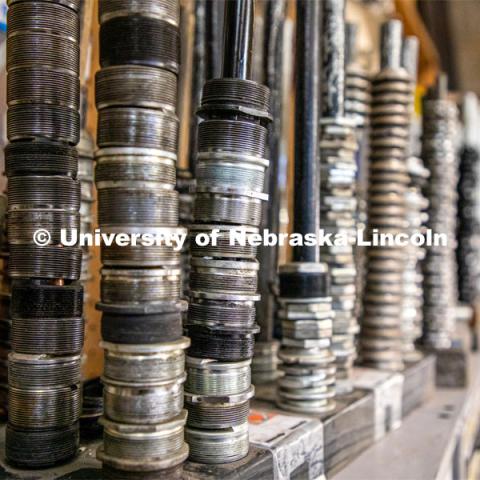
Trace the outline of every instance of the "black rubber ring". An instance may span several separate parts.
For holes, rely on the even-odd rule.
[[[330,281],[328,273],[318,272],[320,273],[300,272],[290,272],[286,273],[280,273],[280,297],[291,298],[305,298],[326,297],[330,295]]]

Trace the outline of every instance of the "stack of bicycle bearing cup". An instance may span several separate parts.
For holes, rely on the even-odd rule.
[[[204,87],[200,113],[203,121],[199,124],[196,191],[191,243],[190,302],[187,328],[192,344],[187,356],[187,380],[185,398],[189,413],[186,437],[190,447],[190,459],[204,463],[227,463],[246,457],[249,448],[248,423],[249,400],[254,392],[250,376],[250,366],[254,345],[254,335],[257,331],[254,302],[258,301],[257,286],[258,263],[255,258],[256,249],[248,244],[230,243],[229,232],[237,230],[256,234],[261,220],[262,202],[268,198],[262,191],[268,161],[265,157],[267,137],[266,123],[269,119],[269,89],[250,80],[235,78],[222,78],[208,81]],[[210,234],[214,230],[218,231],[218,240],[203,245],[195,237],[199,234]]]
[[[9,258],[6,226],[7,200],[6,195],[2,194],[0,197],[0,256],[1,260],[0,275],[0,418],[6,418],[8,407],[8,355],[11,349],[10,333],[11,331],[10,308],[11,298],[11,282],[8,273],[8,258]]]
[[[78,159],[75,147],[79,140],[79,0],[53,0],[24,1],[10,0],[9,4],[7,49],[8,93],[7,133],[10,143],[5,152],[9,190],[8,207],[9,274],[13,281],[11,303],[12,333],[12,352],[9,356],[9,421],[6,432],[6,456],[9,463],[18,467],[33,468],[48,467],[73,457],[78,448],[78,422],[81,406],[80,377],[80,354],[83,342],[82,288],[77,281],[80,277],[82,252],[80,247],[61,245],[61,229],[79,228],[80,184],[77,179]],[[40,229],[44,230],[37,235],[33,234]]]
[[[178,194],[175,190],[178,126],[175,108],[177,97],[177,77],[179,66],[179,2],[168,0],[101,0],[100,5],[100,58],[101,68],[96,77],[96,102],[99,112],[95,178],[98,191],[98,220],[103,233],[144,234],[155,236],[186,233],[178,225]],[[139,240],[124,246],[102,244],[101,300],[97,307],[102,311],[102,335],[105,352],[104,382],[104,443],[96,453],[107,471],[159,471],[168,476],[188,457],[188,447],[183,440],[186,413],[183,409],[184,353],[190,342],[182,336],[182,313],[187,303],[181,300],[180,252],[175,250],[176,245],[161,241],[148,245]]]
[[[406,214],[405,195],[410,179],[407,171],[406,160],[409,131],[411,95],[411,78],[401,64],[402,38],[402,23],[397,20],[392,20],[382,25],[381,46],[381,71],[374,77],[372,86],[371,141],[369,176],[368,218],[370,233],[390,234],[394,235],[406,233]],[[378,246],[372,245],[367,248],[367,262],[366,285],[364,296],[362,329],[360,338],[361,356],[364,364],[387,370],[401,370],[403,366],[401,320],[403,293],[403,274],[405,266],[405,248],[394,246]]]
[[[447,236],[447,246],[427,245],[426,257],[423,265],[424,281],[424,335],[423,340],[426,345],[435,348],[450,348],[455,328],[457,296],[457,268],[455,255],[456,241],[458,164],[454,140],[457,126],[457,108],[455,103],[448,98],[447,81],[446,76],[440,75],[436,85],[425,95],[423,103],[423,123],[422,156],[426,166],[430,172],[430,179],[424,190],[429,202],[428,213],[429,217],[427,226],[436,234],[443,234]]]
[[[333,327],[332,347],[336,360],[336,386],[337,394],[348,394],[353,388],[352,380],[353,364],[356,355],[355,336],[359,330],[354,310],[356,294],[356,268],[353,253],[353,240],[355,236],[355,220],[357,205],[355,194],[356,182],[355,178],[357,169],[355,157],[357,142],[355,135],[355,121],[345,115],[344,102],[345,56],[344,2],[340,0],[325,0],[322,2],[324,27],[323,34],[324,89],[323,112],[321,120],[320,146],[321,170],[321,203],[320,222],[325,232],[335,235],[342,234],[351,241],[344,245],[322,246],[323,260],[328,264],[331,280],[331,289],[332,303],[335,316]]]

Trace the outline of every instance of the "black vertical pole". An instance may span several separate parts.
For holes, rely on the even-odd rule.
[[[296,63],[295,129],[295,139],[294,222],[294,232],[304,235],[308,233],[317,233],[319,226],[319,188],[318,165],[319,131],[319,71],[320,1],[300,0],[297,3]],[[293,249],[293,260],[299,262],[319,262],[319,250],[317,246],[300,246]]]
[[[228,0],[225,4],[225,39],[224,52],[223,77],[227,78],[250,79],[251,75],[252,46],[253,42],[254,0]]]

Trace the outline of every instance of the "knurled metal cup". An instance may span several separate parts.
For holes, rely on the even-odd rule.
[[[199,153],[206,152],[227,152],[243,154],[265,159],[266,152],[267,134],[267,129],[261,125],[245,121],[218,119],[212,120],[205,120],[200,123],[198,129],[198,149]]]
[[[71,178],[58,175],[53,176],[34,175],[30,176],[14,177],[9,179],[8,203],[9,211],[22,208],[54,208],[64,210],[77,211],[80,207],[80,182]]]
[[[217,79],[211,79],[206,82],[203,89],[201,107],[199,111],[200,114],[206,116],[211,112],[217,112],[220,110],[240,113],[266,120],[270,119],[270,90],[265,86],[256,82],[251,80],[232,78],[219,78]]]
[[[187,427],[185,430],[185,438],[190,447],[190,460],[196,462],[210,464],[230,463],[242,459],[248,454],[249,448],[248,421],[242,425],[232,427],[222,430],[203,430]]]
[[[178,134],[178,119],[174,114],[152,109],[128,107],[114,107],[99,110],[98,129],[98,138],[97,143],[100,148],[113,147],[138,147],[158,149],[176,154]]]
[[[24,280],[16,279],[12,285],[11,310],[11,318],[31,318],[35,319],[52,318],[63,318],[76,317],[81,318],[83,306],[83,287],[75,282],[68,285],[57,285],[43,284],[38,281],[28,279]]]
[[[50,233],[50,244],[56,245],[61,244],[62,235],[60,231],[65,230],[67,234],[67,239],[71,239],[72,230],[79,230],[80,226],[80,216],[78,212],[72,212],[56,209],[31,209],[27,210],[12,210],[8,215],[8,229],[7,231],[10,244],[17,243],[22,244],[34,243],[34,235],[37,230],[44,229]]]
[[[160,227],[156,228],[152,227],[134,227],[126,226],[122,227],[104,227],[101,232],[110,235],[124,233],[141,236],[134,246],[132,243],[127,246],[119,246],[114,242],[109,246],[102,244],[101,249],[101,256],[102,262],[105,266],[126,267],[164,267],[177,268],[181,263],[180,255],[181,255],[179,244],[174,238],[180,238],[180,235],[186,235],[186,231],[180,227]],[[147,242],[142,239],[146,233],[153,241]]]
[[[244,300],[220,300],[206,293],[190,291],[190,301],[188,313],[188,317],[189,323],[203,325],[216,325],[226,327],[244,327],[248,328],[253,326],[255,323],[256,314],[254,301]]]
[[[190,344],[189,338],[183,337],[176,341],[159,344],[143,345],[111,344],[113,343],[102,342],[102,346],[105,351],[105,359],[104,376],[109,379],[125,382],[141,383],[144,385],[172,380],[183,375],[185,362],[185,355],[184,351]]]
[[[80,55],[78,42],[67,37],[67,36],[48,33],[23,30],[7,37],[7,72],[14,68],[37,66],[43,68],[61,68],[72,73],[74,75],[78,75],[79,71]]]
[[[69,108],[77,111],[79,107],[80,91],[79,77],[71,72],[59,69],[47,69],[36,66],[34,67],[23,67],[10,70],[8,75],[7,90],[7,103],[9,107],[21,104],[30,106],[34,104],[46,104]]]
[[[212,153],[210,158],[201,158],[210,154],[207,154],[197,159],[196,172],[196,183],[200,190],[216,188],[243,189],[259,193],[263,192],[266,166],[268,166],[268,162],[256,164],[244,161],[232,159],[227,156],[224,158],[216,158]],[[217,157],[222,157],[218,153]]]
[[[239,394],[249,390],[251,383],[251,374],[250,370],[251,360],[236,362],[219,362],[209,359],[202,359],[187,356],[186,363],[187,381],[185,385],[185,390],[192,394],[217,396]]]
[[[79,445],[79,427],[78,422],[66,427],[50,429],[36,429],[30,428],[24,429],[20,429],[8,424],[6,428],[5,453],[7,462],[17,468],[34,469],[51,467],[63,462],[73,457],[77,452]]]
[[[7,136],[10,141],[27,140],[32,140],[40,138],[60,141],[69,144],[74,145],[78,144],[80,132],[80,116],[78,111],[74,109],[66,107],[47,104],[16,104],[8,108],[7,115]]]
[[[17,353],[37,355],[62,355],[77,354],[82,350],[84,334],[84,323],[83,318],[15,318],[12,322],[12,348]]]
[[[119,148],[106,148],[97,151],[95,155],[96,162],[95,175],[95,179],[97,183],[118,181],[119,182],[135,181],[156,182],[165,185],[175,185],[175,180],[176,154],[156,149],[148,148]]]
[[[129,15],[108,19],[100,25],[100,63],[102,68],[118,65],[142,65],[166,69],[177,74],[179,69],[180,40],[179,29],[167,21],[142,15]]]
[[[81,264],[82,252],[81,248],[56,245],[41,246],[24,244],[11,244],[10,249],[9,276],[13,278],[61,279],[70,280],[78,280],[81,273]]]
[[[175,113],[177,97],[177,76],[172,72],[158,68],[139,65],[119,65],[101,69],[96,74],[96,104],[98,109],[120,106],[133,107],[142,107],[163,110]]]
[[[113,381],[105,377],[103,378],[104,390],[104,411],[107,418],[121,423],[136,424],[158,424],[180,415],[183,408],[183,399],[184,395],[183,384],[185,380],[185,374],[173,380],[155,384],[130,383]]]
[[[7,13],[8,35],[14,34],[20,31],[36,31],[57,34],[66,37],[78,43],[80,40],[80,22],[79,15],[74,11],[58,3],[53,3],[42,1],[23,1],[11,5]]]
[[[47,2],[65,6],[71,9],[76,12],[80,11],[81,0],[42,0],[42,3]],[[20,3],[26,1],[24,0],[7,0],[7,4],[9,7],[17,3]]]
[[[163,0],[152,2],[149,0],[105,0],[101,2],[99,9],[99,21],[102,23],[118,16],[128,16],[136,14],[140,14],[143,16],[147,16],[164,20],[176,26],[179,26],[180,15],[179,4],[178,0]]]
[[[76,355],[65,357],[53,357],[46,355],[27,355],[14,352],[9,354],[8,368],[9,370],[9,386],[21,389],[61,387],[79,384],[81,380],[81,372],[80,355]]]
[[[192,291],[223,292],[230,292],[242,294],[255,294],[257,290],[259,265],[258,262],[237,261],[208,259],[193,257],[191,260],[190,283],[190,287]]]
[[[172,246],[162,245],[158,246],[154,245],[150,246],[135,245],[137,246],[130,245],[126,247],[120,247],[114,244],[110,246],[101,245],[101,260],[104,265],[110,267],[155,267],[170,266],[173,268],[180,265],[180,252],[174,251]],[[101,230],[103,232],[108,233],[109,228]]]
[[[194,402],[190,401],[191,398],[189,393],[185,393],[185,406],[188,412],[188,427],[199,428],[207,430],[212,430],[228,428],[243,424],[247,421],[250,408],[250,400],[245,400],[237,402],[229,400],[222,403],[212,403]]]
[[[107,269],[103,268],[101,272],[102,276],[101,283],[101,298],[103,303],[119,304],[124,303],[147,303],[160,302],[180,297],[181,291],[181,271],[179,268],[133,269]]]
[[[196,222],[202,221],[208,223],[233,224],[257,227],[260,225],[262,213],[262,203],[269,197],[263,194],[256,194],[244,195],[226,192],[200,192],[197,190],[194,207],[194,217]]]
[[[56,143],[45,141],[27,141],[11,143],[5,147],[5,172],[8,177],[40,175],[44,174],[55,175],[70,176],[76,179],[78,167],[78,154],[75,148],[60,143]]]
[[[202,358],[213,359],[220,361],[229,362],[241,361],[253,358],[254,338],[254,333],[258,333],[258,328],[252,327],[244,332],[231,329],[226,330],[191,324],[186,325],[189,337],[192,339],[192,345],[188,351],[189,356]]]
[[[98,195],[98,221],[100,226],[128,226],[173,227],[178,225],[178,193],[174,190],[158,188],[148,188],[137,186],[117,186],[111,181],[108,186],[103,183],[97,183]]]
[[[184,426],[186,422],[187,413],[183,410],[180,415],[167,422],[153,425],[132,425],[116,423],[102,417],[100,421],[104,428],[104,443],[97,451],[97,458],[105,464],[123,471],[155,471],[170,468],[184,461],[188,455],[188,447],[184,441]]]
[[[77,421],[79,417],[81,409],[81,391],[80,384],[64,387],[51,388],[21,389],[9,385],[9,423],[14,426],[20,428],[58,428],[70,426]]]

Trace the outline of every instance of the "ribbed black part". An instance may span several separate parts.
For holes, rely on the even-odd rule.
[[[131,64],[151,66],[165,68],[175,73],[178,73],[180,48],[178,28],[162,20],[136,15],[114,18],[102,24],[100,30],[100,62],[102,67]]]
[[[103,313],[101,327],[102,337],[104,341],[122,344],[151,344],[175,341],[181,338],[183,333],[182,322],[182,316],[180,312],[172,313],[143,315]]]
[[[9,144],[5,149],[5,172],[8,177],[30,175],[67,175],[76,178],[78,170],[78,154],[75,148],[62,144],[45,141],[43,142],[36,141],[34,142],[17,142]]]
[[[61,286],[40,284],[36,284],[28,280],[15,280],[12,285],[11,310],[12,318],[58,318],[81,317],[83,305],[83,287],[79,284],[74,284]]]
[[[51,105],[35,104],[20,104],[9,107],[7,114],[7,136],[10,141],[25,140],[31,140],[42,138],[61,141],[72,145],[76,145],[80,138],[80,115],[78,111],[67,107]]]
[[[279,275],[280,281],[280,296],[287,298],[304,298],[327,297],[330,293],[330,278],[328,273],[286,272]]]
[[[224,332],[194,325],[187,325],[188,335],[192,339],[192,344],[188,351],[188,355],[193,357],[208,358],[212,358],[221,361],[239,361],[249,359],[253,357],[254,341],[254,335],[249,333],[245,334],[236,331]]]
[[[21,468],[43,468],[50,467],[68,460],[74,456],[79,445],[79,437],[78,422],[73,425],[63,428],[48,430],[40,430],[32,429],[24,430],[15,428],[10,425],[6,426],[6,458],[9,464]]]

